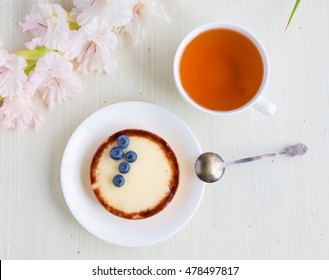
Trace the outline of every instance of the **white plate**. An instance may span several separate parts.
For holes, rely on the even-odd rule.
[[[96,112],[86,119],[76,130],[69,141],[64,153],[61,169],[61,179],[64,196],[67,204],[77,221],[88,231],[100,239],[117,245],[134,247],[154,244],[172,236],[182,228],[193,216],[202,198],[204,190],[204,183],[198,179],[194,172],[194,162],[202,152],[200,145],[194,134],[183,121],[170,112],[160,107],[148,103],[138,102],[125,102],[108,106]],[[97,200],[90,185],[89,174],[89,169],[92,158],[98,146],[109,136],[115,132],[130,128],[144,129],[159,135],[172,147],[177,157],[180,169],[180,182],[177,192],[172,201],[164,210],[152,217],[142,220],[129,220],[118,217],[105,210]]]

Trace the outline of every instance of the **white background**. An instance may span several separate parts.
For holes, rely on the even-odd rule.
[[[163,0],[172,19],[171,25],[161,31],[151,34],[141,46],[132,50],[128,38],[122,38],[117,55],[119,69],[111,76],[97,74],[84,77],[85,93],[67,102],[53,113],[47,113],[47,127],[41,130],[17,133],[0,130],[0,259],[7,259],[229,259],[329,259],[329,94],[328,90],[329,38],[329,0],[302,1],[290,28],[285,33],[284,28],[295,0]],[[279,150],[297,142],[303,142],[309,146],[309,152],[304,158],[266,160],[229,168],[220,182],[207,186],[201,206],[189,224],[175,236],[157,245],[143,248],[122,248],[100,241],[84,230],[75,220],[69,211],[63,198],[60,182],[60,163],[65,146],[72,133],[85,118],[97,110],[113,103],[132,100],[151,102],[170,110],[184,120],[195,133],[205,151],[215,151],[227,160]],[[175,51],[181,39],[196,26],[213,21],[227,21],[240,24],[254,32],[264,44],[268,52],[271,64],[271,74],[266,96],[279,106],[275,117],[267,117],[254,110],[230,117],[216,117],[199,112],[185,103],[179,95],[175,87],[172,74],[172,63]],[[0,1],[0,35],[9,51],[13,52],[23,48],[24,44],[30,37],[22,33],[18,24],[30,9],[32,1]],[[58,1],[66,7],[70,7],[71,1]]]

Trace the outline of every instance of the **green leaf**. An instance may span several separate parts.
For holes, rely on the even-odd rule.
[[[0,108],[2,106],[3,102],[3,97],[0,96]]]
[[[24,58],[28,64],[24,69],[25,74],[28,75],[30,72],[34,70],[37,62],[40,58],[44,57],[47,53],[53,52],[56,50],[45,48],[47,47],[42,46],[32,50],[28,49],[22,50],[15,53],[15,54]]]
[[[75,30],[79,30],[80,28],[79,24],[78,24],[73,16],[68,12],[66,12],[67,14],[67,18],[69,25],[71,31]]]
[[[32,50],[28,49],[22,50],[15,53],[17,55],[22,57],[26,60],[38,60],[48,53],[56,50],[45,48],[47,47],[42,46]]]
[[[27,75],[32,71],[34,70],[36,66],[37,60],[28,60],[26,61],[28,65],[24,69],[25,74]]]
[[[287,30],[288,27],[291,22],[292,19],[301,1],[302,0],[296,0],[296,2],[293,9],[291,13],[287,24],[285,29]]]
[[[71,31],[76,30],[78,30],[80,27],[78,23],[77,22],[69,21],[69,26]]]

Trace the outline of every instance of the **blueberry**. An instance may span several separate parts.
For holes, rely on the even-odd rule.
[[[115,160],[119,160],[123,158],[124,154],[124,152],[122,148],[118,147],[115,147],[111,149],[110,152],[110,157]]]
[[[130,143],[130,139],[125,135],[122,135],[118,137],[117,142],[118,147],[119,147],[123,149],[127,148],[128,147]]]
[[[118,171],[122,174],[125,174],[129,172],[130,171],[130,167],[129,163],[125,162],[121,162],[119,165],[118,169],[120,170]]]
[[[130,151],[126,153],[125,157],[127,161],[127,162],[132,163],[136,161],[137,159],[137,155],[134,151]]]
[[[121,187],[125,184],[125,180],[123,176],[121,175],[116,175],[113,179],[113,184],[117,187]]]

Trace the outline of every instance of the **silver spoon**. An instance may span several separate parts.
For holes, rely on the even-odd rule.
[[[300,144],[293,145],[289,147],[283,151],[276,153],[272,153],[251,157],[241,159],[232,161],[224,162],[222,158],[218,155],[214,153],[208,152],[201,155],[199,157],[196,161],[195,166],[195,171],[198,177],[203,181],[208,183],[212,183],[218,181],[223,175],[227,166],[232,164],[236,164],[248,162],[265,158],[269,157],[273,157],[279,155],[287,155],[291,157],[298,155],[302,155],[306,153],[308,149],[306,145],[300,143]]]

